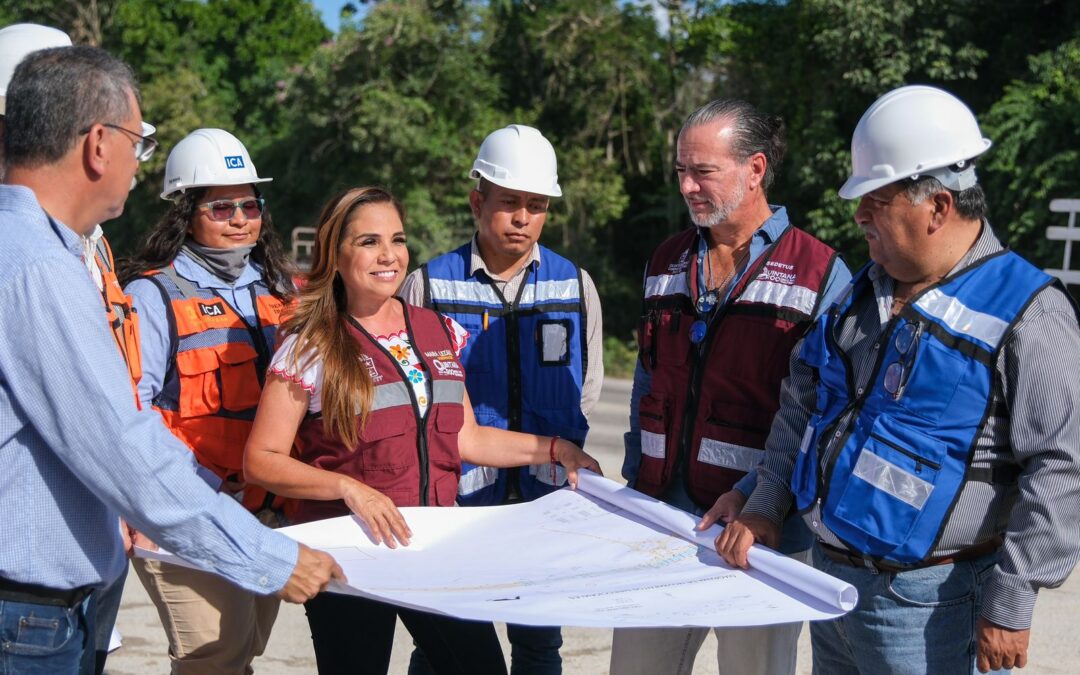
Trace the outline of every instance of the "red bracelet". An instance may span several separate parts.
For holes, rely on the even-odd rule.
[[[549,453],[551,465],[551,477],[553,485],[555,483],[557,476],[557,461],[555,453],[555,446],[560,437],[556,435],[552,437],[549,447]]]

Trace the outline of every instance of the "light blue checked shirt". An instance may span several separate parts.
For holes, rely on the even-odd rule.
[[[268,593],[282,589],[298,560],[297,543],[262,526],[230,497],[213,492],[194,472],[193,454],[170,433],[153,411],[137,412],[126,370],[105,320],[101,298],[81,260],[81,240],[71,229],[48,218],[28,188],[0,185],[0,467],[0,578],[62,589],[109,583],[119,576],[125,562],[117,525],[117,513],[163,546],[255,592]]]

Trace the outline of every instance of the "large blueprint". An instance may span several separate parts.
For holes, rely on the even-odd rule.
[[[697,518],[597,475],[583,471],[578,490],[564,489],[532,502],[506,506],[469,508],[402,508],[414,535],[410,546],[393,549],[374,545],[357,518],[343,517],[286,528],[279,531],[334,556],[344,569],[350,584],[332,586],[332,591],[388,601],[400,605],[466,618],[524,624],[600,627],[679,626],[744,626],[833,618],[853,608],[857,595],[852,586],[758,545],[750,553],[750,572],[728,567],[711,547],[720,527],[699,534],[693,530]]]

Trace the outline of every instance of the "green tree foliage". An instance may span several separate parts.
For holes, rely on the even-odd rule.
[[[311,4],[303,0],[178,0],[167,4],[150,0],[29,0],[16,12],[10,12],[6,22],[33,21],[67,30],[75,42],[102,46],[132,65],[141,83],[144,119],[156,125],[162,150],[140,170],[141,182],[127,203],[125,215],[106,228],[117,251],[129,250],[140,234],[164,212],[166,205],[159,199],[167,150],[189,132],[200,127],[220,127],[234,132],[257,157],[259,149],[288,132],[278,119],[280,90],[293,65],[306,61],[317,46],[331,36]]]
[[[458,3],[427,3],[414,0],[379,4],[366,17],[362,27],[346,26],[335,42],[321,47],[295,75],[282,94],[283,115],[293,131],[267,150],[268,165],[287,187],[275,199],[275,206],[294,224],[313,225],[323,202],[337,191],[357,185],[376,184],[391,188],[405,203],[409,213],[411,248],[415,260],[421,261],[456,244],[465,237],[471,226],[467,197],[467,174],[476,149],[488,130],[507,122],[496,106],[498,86],[486,70],[488,44],[476,6]]]
[[[967,37],[972,31],[967,13],[956,11],[964,4],[951,0],[915,0],[908,2],[851,2],[847,0],[793,0],[789,2],[739,3],[720,8],[737,26],[728,55],[719,63],[714,94],[744,97],[768,111],[782,115],[787,122],[789,150],[771,198],[787,205],[796,222],[841,250],[857,265],[867,258],[861,234],[852,221],[853,205],[840,199],[835,192],[849,174],[851,134],[863,112],[873,100],[890,89],[909,83],[930,83],[954,90],[956,82],[972,79],[986,52]]]
[[[842,250],[854,266],[865,261],[865,243],[852,221],[853,206],[835,195],[848,173],[850,136],[861,114],[877,96],[903,83],[926,83],[952,90],[972,106],[995,145],[979,164],[997,230],[1008,242],[1043,265],[1057,262],[1061,245],[1043,242],[1043,227],[1062,222],[1046,210],[1054,197],[1080,197],[1080,100],[1080,4],[1070,0],[394,0],[342,3],[340,33],[331,37],[310,2],[294,0],[28,0],[0,5],[0,22],[35,21],[67,29],[77,42],[100,44],[133,64],[143,84],[145,118],[156,124],[165,151],[194,128],[213,125],[231,130],[247,143],[261,172],[276,179],[265,188],[279,228],[313,224],[323,203],[340,189],[363,184],[384,184],[405,200],[414,265],[465,240],[474,228],[467,204],[470,164],[484,135],[511,122],[537,125],[556,146],[565,198],[553,201],[543,241],[580,262],[596,278],[605,306],[606,331],[625,358],[640,303],[641,271],[650,253],[663,238],[689,224],[672,168],[678,129],[687,113],[714,97],[741,97],[787,120],[789,149],[769,198],[788,207],[793,220]],[[148,164],[123,218],[107,229],[121,251],[164,211],[158,196],[166,151]]]
[[[1047,211],[1051,198],[1080,198],[1080,37],[1051,50],[1029,58],[1029,75],[1006,86],[1004,95],[982,118],[982,129],[996,143],[983,166],[986,186],[997,230],[1014,248],[1043,265],[1059,266],[1063,243],[1044,239],[1045,226],[1065,224],[1064,216]]]

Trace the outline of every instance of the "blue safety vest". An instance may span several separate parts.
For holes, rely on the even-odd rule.
[[[423,264],[425,305],[458,321],[471,335],[462,353],[467,389],[478,424],[542,435],[558,435],[583,446],[589,425],[579,406],[587,362],[585,329],[586,321],[580,268],[541,245],[539,266],[530,262],[516,298],[505,298],[483,270],[470,276],[471,243]],[[525,500],[535,499],[566,484],[565,470],[549,463],[510,470],[476,466],[463,461],[458,503],[471,506],[500,504],[507,498],[508,482],[516,476],[518,490]]]
[[[1034,295],[1054,280],[1013,253],[1003,250],[920,292],[885,328],[870,383],[860,395],[854,390],[854,374],[836,342],[841,321],[858,295],[871,290],[866,267],[856,275],[850,295],[819,321],[803,343],[801,357],[817,371],[817,402],[797,457],[790,485],[800,511],[819,506],[823,523],[852,550],[872,558],[912,565],[929,558],[966,480],[997,481],[993,472],[972,470],[970,463],[975,443],[990,413],[997,357],[1007,335]],[[850,414],[852,421],[843,433],[839,432],[841,418]]]

